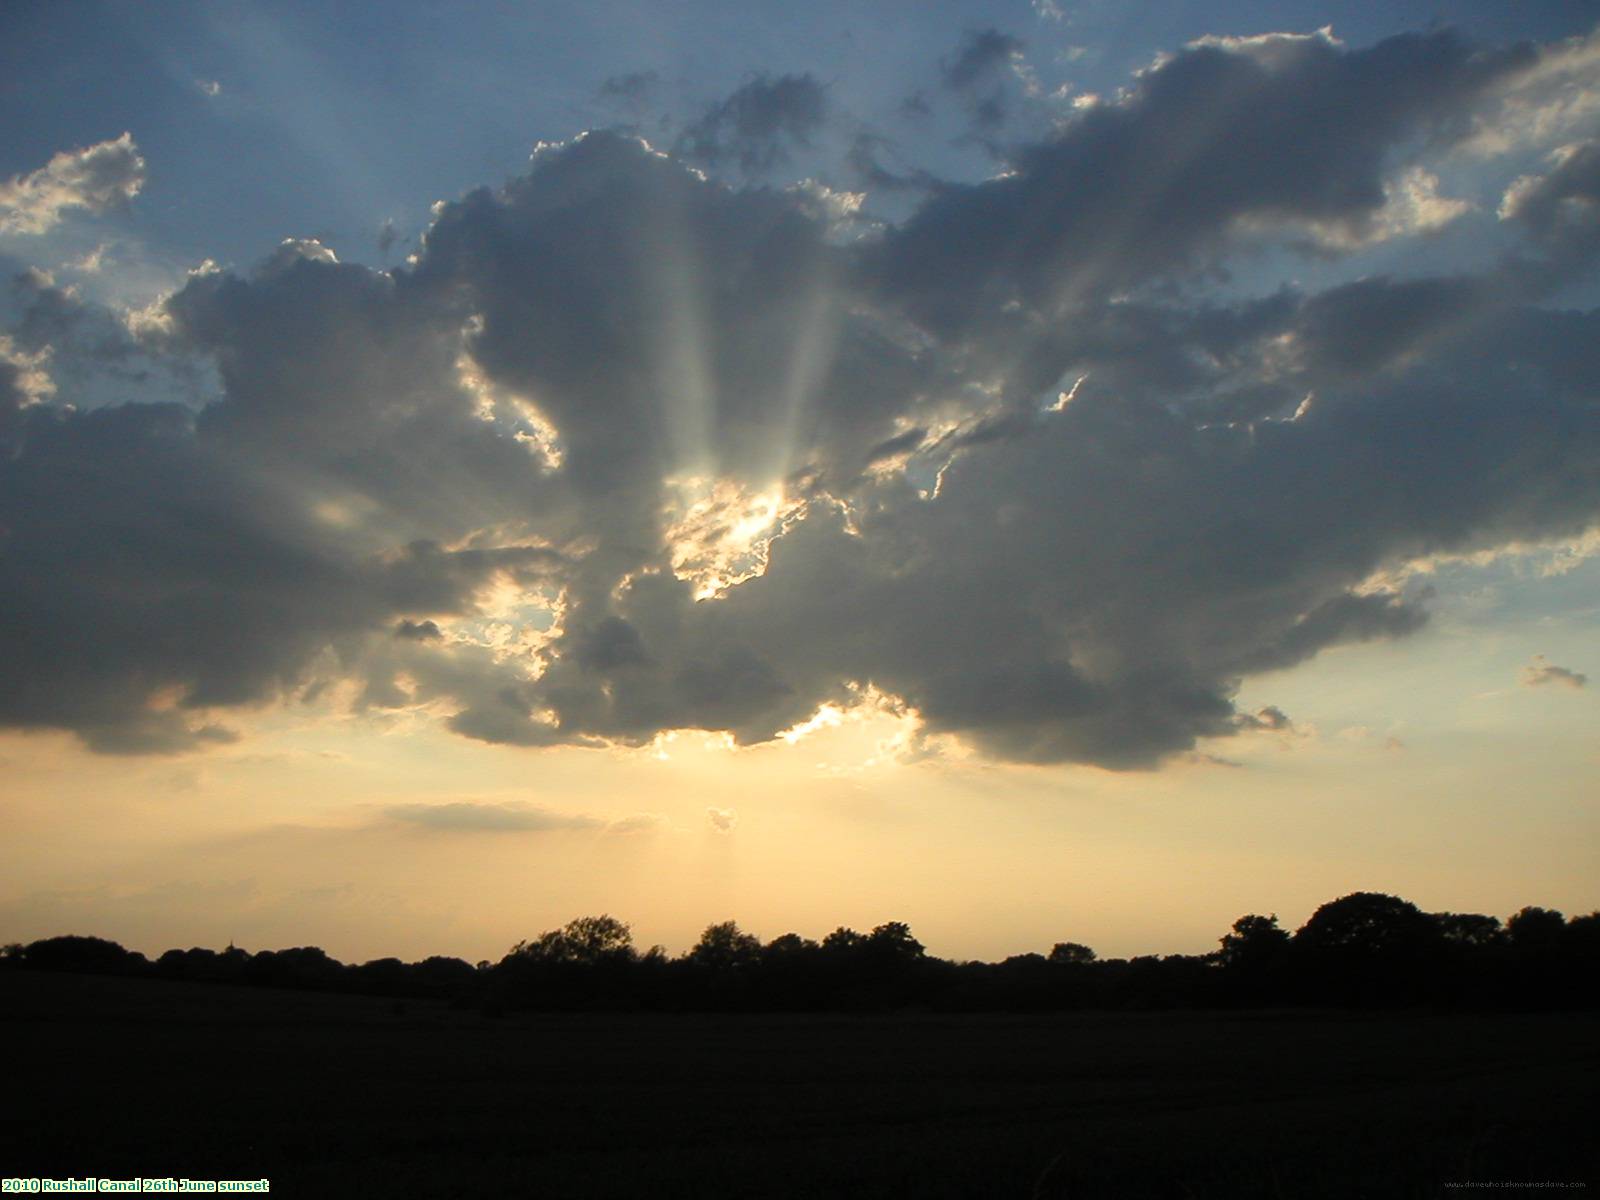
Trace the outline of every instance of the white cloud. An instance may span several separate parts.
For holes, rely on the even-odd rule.
[[[145,178],[145,164],[130,134],[125,132],[120,137],[80,149],[56,153],[47,165],[31,173],[0,184],[0,234],[43,234],[58,224],[66,210],[79,208],[101,213],[132,199],[142,188]]]
[[[1471,135],[1461,145],[1465,152],[1486,157],[1549,150],[1562,143],[1600,133],[1600,28],[1589,34],[1538,49],[1529,55],[1524,67],[1501,78],[1488,91],[1476,115]]]

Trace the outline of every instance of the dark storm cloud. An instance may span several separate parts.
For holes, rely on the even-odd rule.
[[[826,119],[828,108],[826,90],[811,74],[777,76],[759,75],[710,108],[677,140],[676,153],[683,158],[713,166],[731,162],[752,175],[786,164],[793,149],[808,147]]]
[[[1454,144],[1486,89],[1508,87],[1537,51],[1482,52],[1445,33],[1348,50],[1321,37],[1207,41],[1142,73],[1125,96],[1081,111],[1047,141],[1016,149],[1007,175],[973,185],[921,181],[928,202],[878,237],[840,244],[814,192],[728,188],[632,138],[604,132],[540,151],[526,175],[439,206],[411,264],[387,273],[341,262],[317,241],[288,241],[253,272],[202,271],[144,321],[133,353],[214,368],[217,392],[196,403],[72,407],[70,360],[89,359],[108,314],[40,292],[0,356],[0,722],[71,729],[99,750],[173,750],[228,736],[227,712],[338,683],[360,711],[429,709],[462,736],[520,746],[644,744],[665,730],[704,727],[758,742],[869,689],[1000,759],[1141,768],[1192,751],[1198,739],[1290,727],[1290,713],[1235,709],[1240,683],[1349,643],[1410,636],[1425,626],[1427,596],[1372,582],[1404,561],[1580,533],[1600,516],[1599,317],[1537,307],[1575,233],[1590,182],[1579,150],[1511,188],[1504,212],[1520,248],[1481,274],[1366,278],[1322,291],[1207,300],[1200,273],[1241,239],[1306,247],[1318,230],[1370,231],[1409,155]],[[680,153],[766,169],[825,118],[820,84],[760,77],[708,113]],[[60,374],[58,395],[25,391],[44,369]]]

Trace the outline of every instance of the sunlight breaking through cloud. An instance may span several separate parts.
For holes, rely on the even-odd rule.
[[[334,253],[322,235],[284,238],[251,269],[204,265],[156,303],[125,312],[36,268],[17,286],[0,344],[0,620],[15,635],[0,671],[0,724],[70,730],[99,750],[169,752],[213,744],[225,714],[317,692],[377,722],[424,712],[464,737],[505,746],[661,747],[679,729],[745,746],[825,737],[869,711],[901,723],[889,759],[962,752],[1002,761],[1148,769],[1260,726],[1237,696],[1335,647],[1417,637],[1438,599],[1413,579],[1443,564],[1490,564],[1534,545],[1586,546],[1597,528],[1596,312],[1569,307],[1600,259],[1593,38],[1484,46],[1443,28],[1366,43],[1322,31],[1190,37],[1100,89],[1093,105],[1006,29],[973,27],[928,58],[923,93],[901,100],[895,129],[942,121],[963,171],[918,164],[892,131],[860,120],[822,75],[751,73],[725,94],[648,125],[644,80],[614,89],[644,130],[602,128],[538,145],[522,174],[435,204],[405,265],[380,270]],[[125,134],[7,183],[12,233],[56,235],[80,208],[106,216],[144,187],[144,163]],[[1489,152],[1491,126],[1531,140]],[[1549,558],[1552,578],[1588,551]]]
[[[694,600],[707,600],[765,572],[771,544],[803,510],[805,501],[786,497],[780,487],[754,493],[733,480],[691,477],[666,480],[670,498],[664,513],[666,524],[664,535],[675,577],[694,585]]]

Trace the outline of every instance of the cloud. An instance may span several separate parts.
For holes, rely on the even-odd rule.
[[[1552,149],[1585,134],[1592,134],[1600,114],[1600,91],[1594,84],[1600,69],[1600,29],[1588,34],[1527,49],[1520,68],[1497,82],[1470,115],[1471,131],[1462,148],[1481,156],[1500,156]]]
[[[1255,650],[1244,665],[1251,673],[1292,667],[1330,645],[1402,637],[1420,628],[1426,620],[1425,612],[1392,592],[1378,592],[1365,594],[1345,594],[1333,597],[1297,618],[1279,637]]]
[[[13,725],[71,727],[96,749],[172,751],[204,744],[213,709],[256,703],[300,688],[314,659],[336,645],[351,647],[405,619],[424,631],[434,614],[473,611],[479,591],[497,580],[529,582],[546,574],[562,556],[549,546],[528,543],[442,547],[438,538],[462,533],[462,521],[439,507],[446,495],[477,518],[526,513],[528,451],[478,418],[454,366],[460,331],[447,338],[420,315],[408,320],[381,299],[381,277],[314,257],[278,258],[250,281],[219,275],[196,276],[168,305],[174,344],[216,356],[227,397],[198,411],[180,403],[132,403],[92,408],[8,403],[0,491],[4,620],[27,632],[5,654],[0,719]],[[79,363],[94,355],[63,332],[94,324],[96,309],[81,307],[21,328],[79,346]],[[373,671],[385,669],[428,641],[391,639],[394,648],[375,656]],[[437,457],[429,483],[419,487],[415,465]],[[493,495],[507,486],[518,492],[516,503]]]
[[[1500,207],[1500,217],[1526,229],[1534,239],[1558,254],[1592,256],[1600,247],[1600,140],[1565,145],[1552,154],[1553,168],[1547,174],[1521,177],[1508,189]]]
[[[999,179],[947,189],[885,240],[883,270],[920,319],[945,333],[1009,304],[1052,313],[1093,293],[1115,294],[1157,275],[1197,265],[1244,223],[1300,224],[1361,234],[1383,213],[1392,152],[1408,139],[1449,139],[1462,109],[1525,62],[1525,51],[1480,52],[1449,32],[1396,37],[1361,50],[1349,50],[1321,36],[1198,43],[1141,75],[1123,99],[1083,109],[1058,137],[1011,151],[1011,170]]]
[[[419,803],[388,806],[383,814],[391,820],[437,830],[499,832],[536,832],[597,829],[605,827],[606,822],[585,815],[560,813],[523,803],[492,804],[460,801],[438,804]]]
[[[386,219],[381,222],[375,239],[380,255],[386,257],[396,245],[404,240],[398,229],[396,222],[392,219]]]
[[[737,822],[737,816],[734,810],[712,807],[707,809],[707,819],[714,830],[723,833],[731,832]]]
[[[1589,679],[1587,675],[1564,667],[1549,663],[1543,655],[1535,655],[1532,662],[1522,671],[1522,684],[1529,687],[1557,685],[1575,689],[1585,688]]]
[[[43,402],[55,393],[56,385],[48,371],[51,354],[48,349],[31,352],[8,335],[0,335],[0,443],[20,429],[25,409]]]
[[[80,410],[137,402],[164,401],[178,398],[198,403],[209,382],[201,365],[150,352],[131,334],[126,321],[108,309],[86,301],[73,287],[60,285],[50,273],[31,267],[9,278],[9,287],[0,291],[0,320],[8,324],[13,345],[31,358],[40,371],[48,373],[51,388]],[[90,257],[101,257],[103,245]],[[85,269],[81,262],[71,269]]]
[[[101,273],[106,265],[108,255],[112,248],[110,243],[102,243],[79,258],[67,264],[67,269],[90,275]]]
[[[667,819],[660,814],[643,812],[612,820],[607,820],[585,814],[564,813],[521,802],[503,803],[457,801],[442,803],[414,803],[388,806],[382,810],[386,820],[433,830],[472,832],[530,832],[597,831],[610,835],[627,837],[651,834],[668,826]]]
[[[684,158],[714,167],[730,161],[747,174],[764,172],[787,163],[793,148],[807,148],[826,119],[828,108],[826,89],[811,74],[773,76],[759,75],[710,108],[680,135],[675,152]]]
[[[1021,80],[1025,85],[1028,81],[1022,58],[1023,41],[993,28],[968,31],[953,55],[940,62],[940,81],[945,90],[955,94],[963,105],[974,130],[981,135],[993,134],[1009,119],[1011,108],[1011,85]]]
[[[606,825],[606,832],[611,835],[620,836],[637,836],[656,832],[668,826],[668,819],[659,814],[644,812],[613,820]]]
[[[656,71],[636,71],[611,76],[604,80],[598,90],[600,97],[610,102],[615,103],[631,111],[638,111],[661,89],[662,80]]]
[[[841,242],[815,188],[729,187],[682,159],[772,169],[826,117],[821,86],[807,76],[756,77],[669,155],[613,131],[541,148],[525,175],[439,205],[406,265],[376,272],[313,240],[289,240],[251,270],[199,270],[133,335],[115,315],[36,278],[19,293],[0,385],[0,724],[70,729],[101,751],[202,749],[242,711],[314,694],[379,719],[405,713],[481,741],[528,747],[647,745],[664,731],[694,727],[757,743],[871,693],[919,728],[997,759],[1143,769],[1193,753],[1199,740],[1288,727],[1281,710],[1238,711],[1241,685],[1343,645],[1425,635],[1428,593],[1374,582],[1415,560],[1581,535],[1600,519],[1600,314],[1551,308],[1559,206],[1588,185],[1570,157],[1522,192],[1505,225],[1513,250],[1476,273],[1371,274],[1318,291],[1214,289],[1214,271],[1264,243],[1321,256],[1419,232],[1387,226],[1396,186],[1421,185],[1421,155],[1445,153],[1473,128],[1469,115],[1539,52],[1482,50],[1441,32],[1348,49],[1323,35],[1206,41],[1176,53],[1010,157],[1007,172],[976,184],[923,180],[920,203],[873,235]],[[98,401],[114,362],[215,381],[191,394]],[[546,821],[524,809],[466,820]]]
[[[1365,220],[1352,225],[1336,223],[1327,229],[1312,225],[1313,235],[1329,247],[1339,250],[1354,250],[1397,238],[1438,232],[1471,211],[1473,205],[1466,200],[1440,195],[1438,176],[1421,167],[1416,166],[1384,182],[1384,205]]]
[[[402,620],[395,626],[395,636],[399,638],[420,641],[432,640],[442,638],[443,634],[436,623],[431,620],[416,621]]]
[[[1258,710],[1253,714],[1240,714],[1238,718],[1239,724],[1243,728],[1271,731],[1293,730],[1293,723],[1283,711],[1275,706],[1267,706]]]
[[[1024,44],[1018,39],[992,28],[969,32],[964,38],[955,55],[941,64],[942,80],[946,87],[955,90],[970,88],[1005,70],[1020,56]]]
[[[1240,762],[1223,757],[1196,751],[1191,751],[1182,756],[1182,761],[1193,765],[1205,767],[1220,767],[1232,769],[1242,769],[1244,764]]]
[[[79,208],[100,214],[130,201],[141,190],[145,177],[145,164],[130,134],[124,132],[120,137],[80,149],[56,153],[45,167],[0,184],[0,234],[42,234],[57,226],[66,210]]]

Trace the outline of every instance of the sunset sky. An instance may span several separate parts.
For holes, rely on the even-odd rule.
[[[626,3],[343,6],[219,3],[8,3],[0,14],[0,940],[95,933],[153,955],[176,945],[321,946],[338,958],[488,957],[577,915],[610,912],[675,953],[726,918],[766,938],[902,920],[939,956],[995,959],[1073,939],[1108,955],[1205,952],[1241,913],[1275,912],[1293,929],[1321,902],[1357,889],[1397,893],[1433,912],[1600,906],[1600,3],[1516,3]]]

